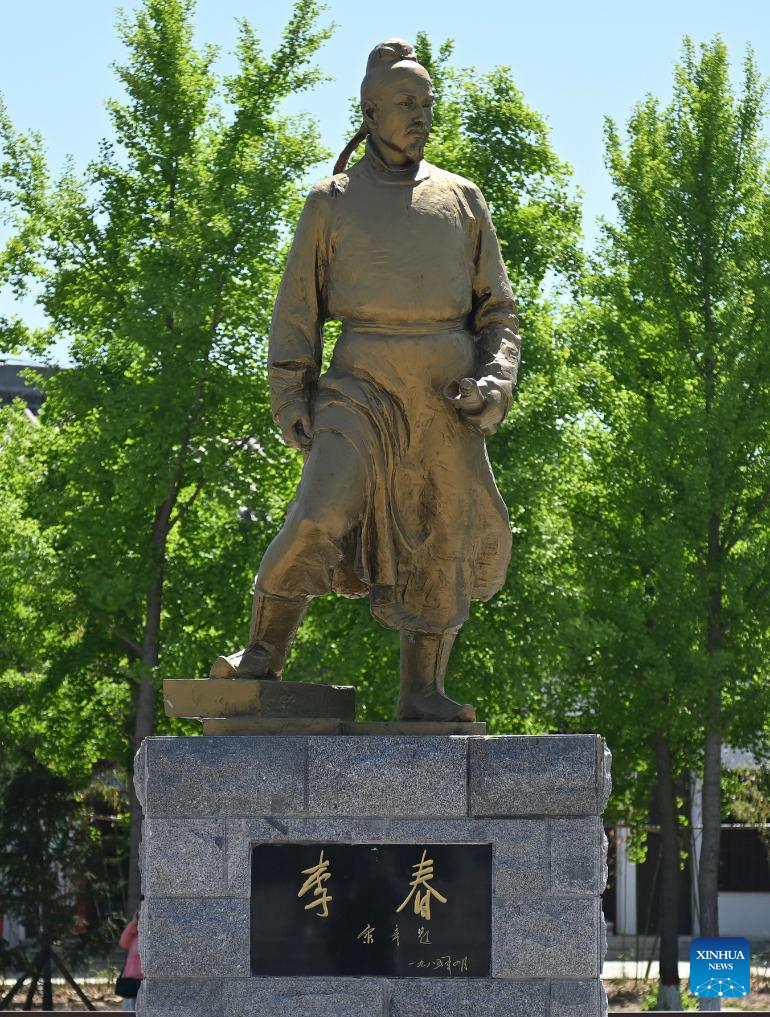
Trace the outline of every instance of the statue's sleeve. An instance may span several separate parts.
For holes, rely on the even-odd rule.
[[[473,301],[470,324],[476,338],[478,354],[477,379],[486,398],[498,404],[501,419],[508,413],[512,400],[512,391],[516,383],[520,359],[521,341],[519,334],[517,309],[488,208],[480,191],[474,188],[472,205],[474,214],[475,234]]]
[[[320,374],[323,326],[326,319],[325,285],[326,253],[328,246],[328,193],[320,184],[310,191],[300,216],[275,303],[271,324],[268,349],[268,374],[273,417],[293,402],[306,408]]]

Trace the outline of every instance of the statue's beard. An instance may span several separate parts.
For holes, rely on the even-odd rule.
[[[408,158],[410,162],[417,163],[422,160],[427,140],[427,135],[420,134],[416,134],[404,144],[398,145],[379,136],[374,137],[375,147],[379,147],[382,155],[387,158],[387,151],[398,152]]]
[[[415,137],[415,140],[404,146],[403,151],[406,156],[413,162],[419,162],[422,160],[427,140],[425,137]]]

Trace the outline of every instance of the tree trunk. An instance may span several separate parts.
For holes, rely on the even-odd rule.
[[[718,690],[712,694],[713,700],[709,708],[710,721],[705,743],[703,784],[702,791],[702,817],[703,825],[698,879],[700,912],[700,936],[713,937],[719,936],[718,898],[721,810],[721,734],[718,726],[719,718]],[[701,1011],[712,1012],[721,1010],[721,1000],[716,997],[699,1000]]]
[[[660,976],[658,1010],[681,1011],[680,981],[678,969],[679,881],[679,862],[678,817],[675,785],[669,744],[664,733],[659,730],[656,734],[657,793],[661,838],[660,853],[659,908],[659,924],[660,946],[659,954]]]
[[[699,873],[700,928],[702,936],[715,937],[719,935],[718,907],[718,880],[721,818],[721,690],[719,656],[722,649],[723,636],[720,525],[719,515],[712,513],[709,522],[708,566],[711,579],[707,615],[706,648],[709,665],[709,685],[706,703],[703,786],[702,791],[702,834]]]
[[[139,749],[144,739],[154,733],[155,695],[154,671],[158,663],[164,574],[160,563],[156,576],[148,595],[146,617],[142,645],[142,674],[137,702],[133,743],[134,755]],[[128,916],[132,915],[139,906],[141,891],[140,852],[142,825],[142,812],[134,786],[132,761],[129,793],[131,813],[129,853],[128,890],[127,896]],[[162,540],[162,549],[165,554],[165,531]]]
[[[724,550],[721,539],[721,516],[720,477],[724,467],[715,451],[719,444],[713,441],[711,414],[715,403],[717,364],[711,284],[712,265],[709,245],[704,243],[703,256],[704,302],[703,306],[705,407],[708,449],[710,514],[708,521],[707,552],[708,599],[706,615],[706,651],[708,666],[708,690],[706,704],[702,798],[702,836],[698,877],[700,936],[717,937],[719,933],[718,906],[718,883],[721,817],[721,689],[719,656],[723,640],[723,589],[722,570]],[[712,1012],[722,1010],[719,997],[699,999],[700,1011]],[[704,233],[710,235],[710,223],[708,215]]]
[[[680,988],[679,984],[666,984],[661,981],[659,988],[656,1009],[657,1012],[670,1012],[681,1013],[682,1001]]]
[[[712,589],[709,605],[707,640],[707,651],[715,673],[710,676],[710,686],[706,707],[706,730],[704,746],[704,764],[702,794],[702,836],[698,879],[701,937],[719,937],[718,891],[721,823],[721,684],[718,679],[720,666],[714,661],[722,646],[722,595],[721,582],[717,581]],[[711,518],[710,557],[712,561],[718,551],[718,519]],[[719,997],[700,999],[700,1011],[712,1012],[722,1010]]]
[[[704,770],[702,793],[702,813],[703,821],[699,873],[700,927],[701,936],[715,937],[719,935],[718,900],[718,885],[721,813],[721,738],[719,729],[715,730],[711,725],[705,741]],[[711,714],[718,717],[719,705],[712,704]]]
[[[134,755],[139,749],[144,739],[153,734],[155,713],[155,672],[159,659],[163,594],[168,536],[181,515],[172,518],[183,479],[185,458],[187,454],[193,425],[200,413],[203,397],[203,378],[198,378],[193,405],[188,416],[178,458],[170,477],[165,499],[155,510],[151,540],[154,575],[147,597],[146,615],[141,648],[142,673],[137,702],[133,743]],[[141,891],[140,852],[142,821],[141,807],[135,793],[132,764],[130,795],[131,813],[128,885],[128,917],[138,908]],[[188,509],[200,488],[182,511]],[[168,326],[173,330],[173,320],[169,319]]]

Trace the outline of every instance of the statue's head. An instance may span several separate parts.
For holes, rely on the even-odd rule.
[[[391,162],[404,165],[421,160],[431,125],[434,94],[430,77],[427,71],[418,61],[413,47],[399,38],[379,43],[368,57],[366,74],[361,85],[361,106],[365,126],[384,156]]]

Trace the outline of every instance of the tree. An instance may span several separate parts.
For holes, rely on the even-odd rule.
[[[109,104],[115,135],[81,177],[70,164],[57,182],[48,175],[41,138],[17,133],[4,112],[1,117],[3,201],[14,229],[0,260],[0,281],[21,294],[35,285],[50,327],[32,332],[19,318],[0,322],[0,349],[43,351],[54,336],[70,338],[73,365],[41,383],[47,398],[40,421],[48,434],[48,459],[34,508],[43,530],[52,534],[65,590],[72,591],[66,609],[69,630],[80,635],[59,676],[80,674],[107,659],[109,675],[131,689],[134,748],[154,729],[161,675],[197,670],[245,615],[249,571],[273,525],[271,513],[283,505],[297,458],[280,450],[270,421],[264,377],[264,340],[287,227],[296,212],[297,184],[322,153],[312,122],[280,113],[281,101],[312,86],[320,75],[309,61],[330,32],[317,26],[316,0],[298,0],[277,50],[266,56],[250,24],[241,21],[235,74],[224,79],[214,71],[215,49],[192,47],[193,0],[146,0],[134,15],[119,22],[128,58],[117,70],[127,98]],[[133,797],[129,911],[138,900],[139,805]]]
[[[36,633],[41,614],[51,602],[60,607],[62,596],[55,583],[55,554],[49,535],[30,514],[33,492],[44,473],[46,436],[19,404],[0,408],[0,559],[0,666],[0,674],[42,665],[48,651],[53,652],[58,633],[54,626],[46,628],[42,640]]]
[[[617,207],[617,221],[606,226],[576,349],[578,358],[594,363],[582,453],[576,465],[585,482],[576,486],[576,530],[594,636],[589,660],[616,714],[618,703],[644,722],[607,719],[616,739],[648,776],[657,775],[665,853],[663,890],[672,894],[678,870],[676,782],[693,766],[703,773],[703,832],[698,879],[701,934],[718,936],[717,883],[720,820],[721,744],[755,749],[767,742],[770,607],[767,563],[770,546],[770,347],[770,301],[766,283],[770,253],[770,184],[762,128],[766,94],[750,52],[746,57],[740,96],[731,88],[727,49],[719,37],[697,51],[688,39],[676,70],[673,100],[665,109],[651,95],[634,109],[624,142],[614,124],[607,123],[607,150]],[[675,910],[667,905],[668,923],[662,931],[662,983],[678,986]],[[598,718],[608,712],[597,699],[593,707]]]

